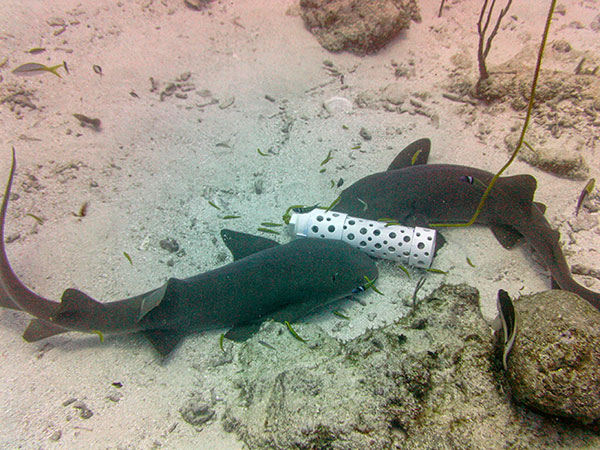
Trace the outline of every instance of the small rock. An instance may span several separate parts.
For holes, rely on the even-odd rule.
[[[198,398],[192,398],[183,406],[179,410],[183,419],[198,431],[201,427],[204,424],[213,418],[215,414],[215,412],[209,403],[205,402]]]
[[[175,239],[171,238],[167,238],[160,241],[159,244],[162,249],[166,250],[171,253],[174,253],[178,251],[180,247],[178,243]]]
[[[337,113],[348,113],[352,111],[352,103],[347,99],[343,97],[336,96],[327,100],[323,103],[323,107],[328,113],[333,115]]]
[[[76,401],[78,402],[73,403],[73,408],[77,409],[81,412],[79,412],[80,417],[84,419],[88,419],[92,417],[94,413],[81,401]]]
[[[190,8],[196,10],[201,10],[207,7],[213,0],[184,0],[185,4]]]
[[[507,377],[515,398],[524,404],[548,414],[571,418],[587,424],[600,419],[600,312],[576,294],[559,290],[552,290],[522,297],[514,304],[518,317],[518,333],[513,347],[508,359]]]
[[[47,24],[50,26],[55,27],[62,27],[66,26],[66,23],[64,19],[57,17],[52,17],[47,20]]]
[[[368,141],[372,139],[372,137],[370,133],[363,127],[362,127],[359,132],[359,134],[364,140]]]

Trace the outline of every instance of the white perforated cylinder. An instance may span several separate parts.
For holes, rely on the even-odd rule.
[[[418,227],[412,228],[399,225],[389,225],[383,222],[369,220],[352,217],[342,213],[316,208],[307,213],[292,213],[289,223],[289,231],[292,236],[342,240],[372,256],[392,260],[420,268],[429,268],[432,264],[435,248],[436,230]]]

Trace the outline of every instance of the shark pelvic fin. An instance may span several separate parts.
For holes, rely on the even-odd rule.
[[[52,323],[44,320],[38,319],[32,319],[29,324],[23,335],[24,340],[28,342],[33,342],[47,338],[52,336],[71,331],[71,330],[63,328]]]
[[[396,157],[386,170],[389,171],[406,168],[415,165],[423,165],[427,163],[431,147],[431,142],[427,137],[413,142],[403,149]]]
[[[238,260],[255,253],[280,245],[278,242],[262,237],[226,229],[222,229],[221,232],[221,236],[225,244],[233,255],[234,260]]]

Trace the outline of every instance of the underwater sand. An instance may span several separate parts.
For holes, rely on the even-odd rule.
[[[21,90],[34,107],[6,102],[0,106],[0,180],[7,179],[11,145],[17,150],[18,168],[7,219],[8,253],[14,269],[28,287],[46,298],[58,299],[66,287],[77,288],[102,301],[113,301],[157,287],[170,277],[185,278],[232,261],[218,234],[225,227],[253,234],[263,221],[278,221],[289,204],[330,203],[341,191],[330,184],[344,178],[343,189],[361,177],[385,169],[403,147],[422,136],[432,139],[431,163],[460,163],[496,172],[508,157],[503,137],[524,117],[507,106],[472,107],[443,98],[454,55],[465,51],[473,65],[464,71],[476,78],[476,26],[480,1],[455,1],[437,18],[438,2],[421,2],[422,19],[373,57],[328,53],[304,27],[294,1],[253,1],[215,2],[202,12],[192,11],[180,1],[99,1],[92,4],[59,0],[26,5],[16,1],[5,2],[0,12],[0,52],[1,98]],[[189,336],[165,362],[142,336],[109,337],[101,344],[96,337],[72,333],[29,344],[20,337],[29,320],[28,315],[3,309],[0,313],[0,448],[244,448],[216,419],[198,431],[183,420],[179,411],[191,393],[201,390],[214,399],[218,416],[228,395],[236,395],[226,381],[236,367],[230,363],[216,368],[206,365],[218,350],[221,329]],[[501,288],[515,295],[549,289],[549,274],[526,244],[505,251],[485,226],[444,232],[447,242],[433,264],[447,275],[429,273],[420,295],[426,295],[442,283],[466,282],[480,290],[483,315],[490,320],[495,316],[496,291]],[[403,316],[421,272],[411,269],[411,279],[390,263],[380,262],[378,287],[386,296],[366,292],[359,302],[341,301],[306,319],[345,341]],[[547,220],[560,231],[568,263],[600,268],[597,216],[583,210],[583,230],[573,234],[569,221],[585,180],[562,179],[516,160],[506,174],[532,173],[538,180],[536,200],[547,204]],[[547,10],[546,2],[515,2],[489,56],[490,66],[509,60],[526,45],[538,46]],[[600,11],[597,3],[564,2],[566,14],[556,14],[548,42],[563,38],[578,50],[600,51],[600,38],[587,25]],[[333,97],[354,98],[363,91],[377,89],[398,82],[407,97],[405,113],[366,108],[326,113],[322,104]],[[19,77],[10,73],[17,65],[33,61],[51,65],[67,62],[70,74]],[[580,137],[587,143],[580,152],[589,165],[589,177],[598,177],[598,126],[593,133]],[[101,131],[81,126],[73,113],[101,119]],[[178,241],[181,251],[171,254],[158,244],[169,237]],[[599,279],[575,277],[591,289],[600,290]],[[346,324],[330,312],[336,308],[353,319]],[[344,77],[344,85],[324,63],[327,59]],[[394,72],[399,65],[408,69],[411,76],[397,78]],[[320,164],[331,149],[333,157],[322,174]],[[44,54],[28,55],[26,49],[46,47]],[[176,81],[181,86],[169,95],[165,88]],[[237,221],[220,219],[229,213],[241,216]],[[87,201],[86,215],[76,217]],[[85,419],[83,405],[94,414]],[[360,137],[362,127],[373,139]],[[43,219],[42,226],[27,213]],[[568,25],[577,20],[583,28]]]

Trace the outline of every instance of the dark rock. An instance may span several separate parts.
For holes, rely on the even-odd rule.
[[[179,410],[183,419],[199,431],[202,425],[212,419],[215,413],[210,404],[201,400],[202,399],[196,397],[191,399],[183,406]]]
[[[170,253],[174,253],[178,251],[180,247],[179,246],[178,242],[173,238],[167,238],[160,241],[159,244],[161,248],[170,252]]]
[[[352,0],[300,0],[301,15],[307,28],[314,34],[321,45],[328,50],[336,52],[346,50],[362,55],[375,52],[384,46],[397,35],[400,31],[409,28],[411,20],[421,21],[416,0],[374,0],[361,2]]]
[[[515,398],[529,406],[549,414],[571,418],[586,423],[600,419],[600,312],[576,294],[559,290],[551,290],[520,298],[515,304],[519,322],[518,334],[508,360],[508,372],[507,376]]]

